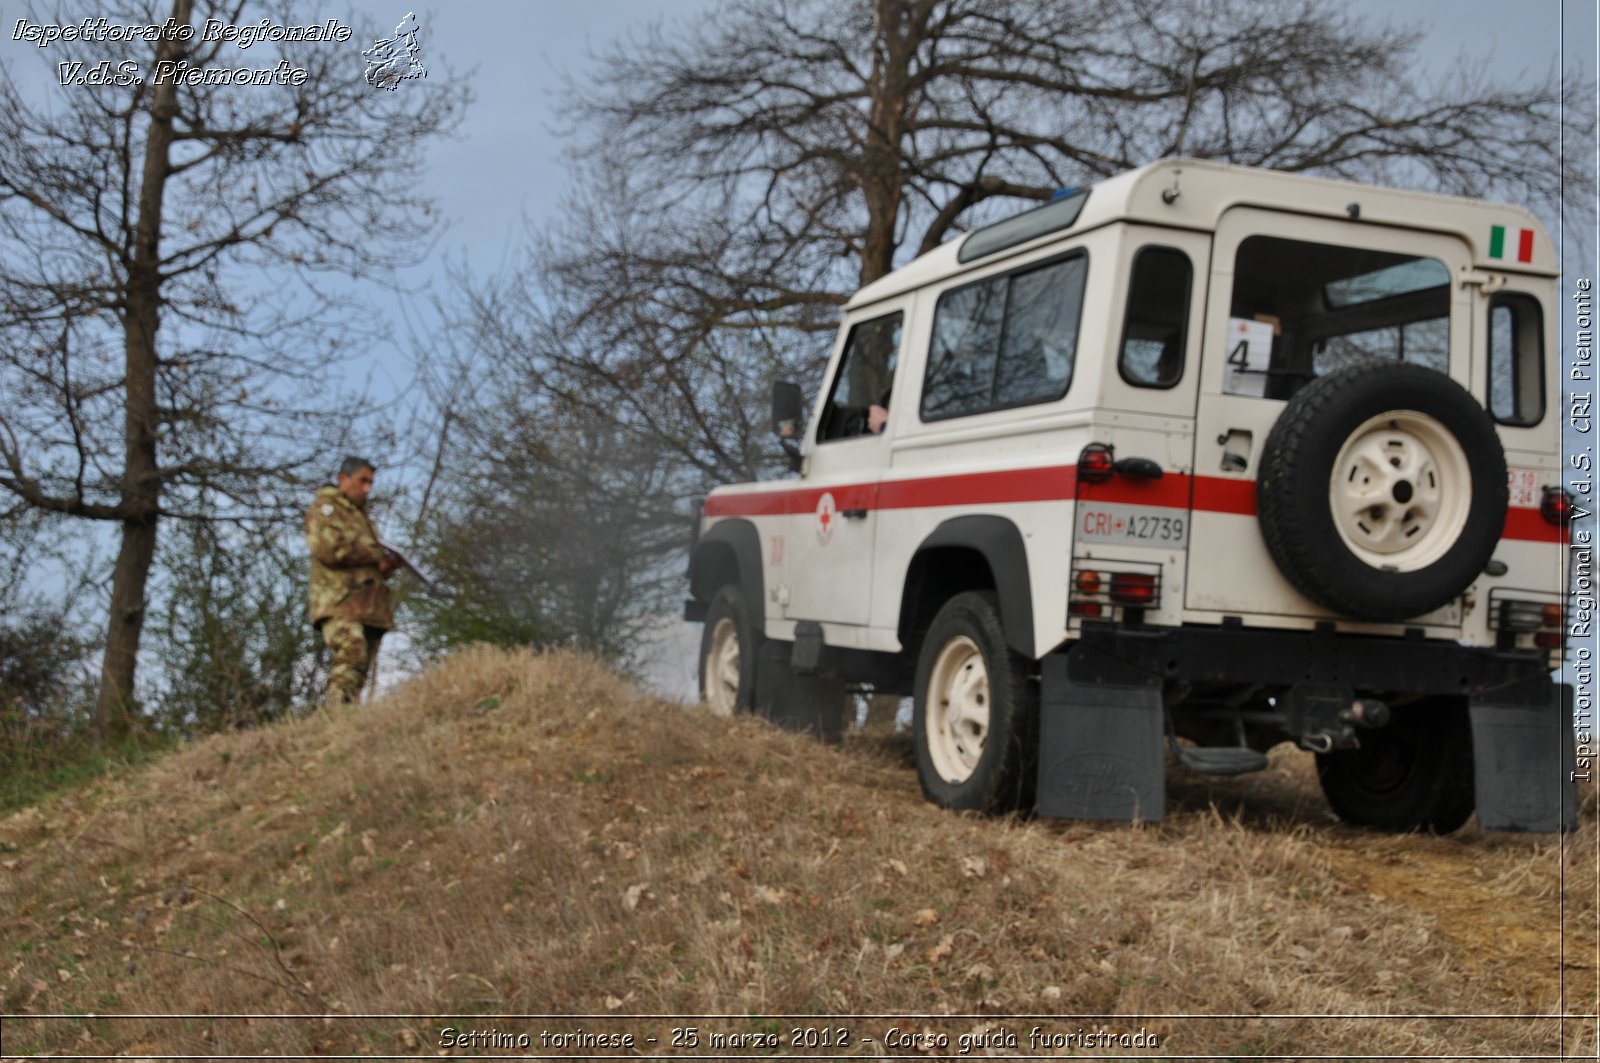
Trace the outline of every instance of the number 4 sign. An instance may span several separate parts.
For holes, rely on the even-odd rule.
[[[1241,318],[1229,318],[1227,325],[1228,370],[1224,390],[1226,394],[1259,397],[1264,396],[1271,357],[1273,326],[1272,322]]]

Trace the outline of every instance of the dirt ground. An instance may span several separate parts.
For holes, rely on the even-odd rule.
[[[1593,791],[1582,794],[1580,831],[1563,837],[1490,834],[1471,825],[1448,837],[1382,835],[1339,825],[1319,794],[1310,756],[1280,747],[1265,773],[1221,780],[1169,770],[1167,818],[1154,825],[952,816],[922,800],[906,735],[851,733],[842,748],[653,698],[580,656],[483,650],[461,655],[363,708],[205,740],[140,769],[0,818],[0,1052],[20,1054],[483,1056],[442,1033],[472,1023],[534,1033],[573,1028],[662,1039],[618,1055],[709,1056],[668,1041],[687,1026],[761,1041],[760,1055],[940,1055],[890,1038],[887,1030],[1024,1038],[1016,1048],[989,1044],[966,1055],[1027,1055],[1029,1029],[1127,1038],[1148,1026],[1163,1042],[1111,1053],[1169,1058],[1595,1058],[1597,813]],[[801,1017],[850,1032],[848,1053],[789,1042]],[[1031,1052],[1034,1058],[1108,1058],[1079,1045]]]

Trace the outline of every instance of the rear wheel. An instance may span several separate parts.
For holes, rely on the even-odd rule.
[[[953,598],[942,607],[930,627],[919,654],[913,720],[919,780],[926,797],[945,808],[998,814],[1032,806],[1036,771],[1038,699],[1027,659],[1009,649],[1004,638],[995,597],[991,592],[965,592]]]
[[[1400,832],[1418,830],[1444,834],[1460,828],[1472,814],[1475,806],[1474,773],[1468,714],[1460,699],[1438,698],[1421,702],[1380,730],[1362,733],[1362,748],[1317,755],[1318,777],[1327,800],[1339,818],[1350,824]]]
[[[700,693],[708,708],[714,715],[731,716],[736,712],[750,710],[754,701],[757,643],[742,595],[736,585],[726,585],[719,589],[710,601],[704,623],[700,653]]]

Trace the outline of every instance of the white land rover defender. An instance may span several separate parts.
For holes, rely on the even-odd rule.
[[[797,385],[774,387],[774,430],[787,437],[796,479],[721,487],[708,497],[690,563],[689,619],[702,620],[701,691],[713,711],[756,710],[784,725],[838,737],[848,688],[911,695],[919,780],[929,799],[953,809],[1111,819],[1161,819],[1167,748],[1189,769],[1232,774],[1265,766],[1264,750],[1287,739],[1315,752],[1324,794],[1344,821],[1386,829],[1454,831],[1476,810],[1483,828],[1555,832],[1575,825],[1570,689],[1551,681],[1563,649],[1565,535],[1572,503],[1561,486],[1556,264],[1550,240],[1530,213],[1504,205],[1172,158],[1136,170],[949,242],[863,289],[848,302],[826,380],[806,427]]]

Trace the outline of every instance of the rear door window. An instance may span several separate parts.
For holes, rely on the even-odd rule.
[[[1229,370],[1225,383],[1226,393],[1286,399],[1308,381],[1350,365],[1371,361],[1403,361],[1446,372],[1449,364],[1450,340],[1449,306],[1450,272],[1442,262],[1430,257],[1266,236],[1251,236],[1241,243],[1237,252],[1229,321]]]

